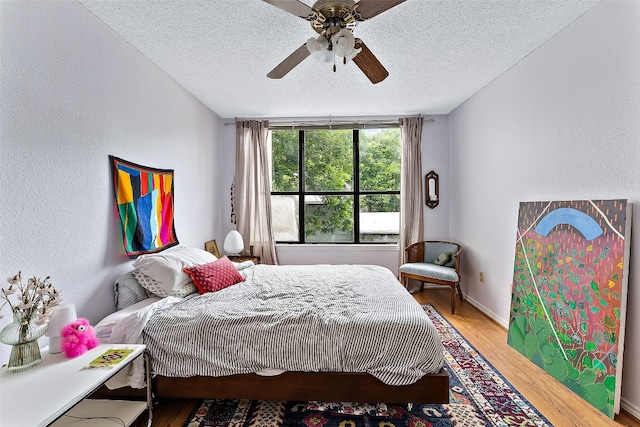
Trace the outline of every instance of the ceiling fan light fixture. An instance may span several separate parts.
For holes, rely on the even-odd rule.
[[[343,28],[336,34],[332,37],[332,41],[333,51],[335,55],[347,58],[348,57],[352,57],[355,45],[355,38],[353,34],[349,29]]]
[[[323,63],[331,63],[333,60],[333,55],[332,51],[328,50],[323,50],[321,51],[317,51],[312,53],[311,56],[316,60]]]
[[[353,59],[356,55],[362,51],[362,48],[357,48],[359,49],[352,49],[352,51],[349,55],[345,56],[346,63]]]
[[[324,36],[320,35],[317,39],[313,38],[308,39],[306,45],[308,50],[313,58],[319,62],[328,63],[333,60],[333,53],[328,50],[329,45],[329,41]]]
[[[306,43],[307,48],[310,54],[314,54],[316,52],[325,50],[328,48],[329,44],[328,40],[322,35],[316,38],[309,38]]]

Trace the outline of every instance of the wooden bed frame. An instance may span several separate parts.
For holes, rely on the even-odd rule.
[[[385,384],[371,375],[363,373],[286,372],[275,376],[262,376],[255,374],[248,374],[219,377],[193,377],[189,378],[155,377],[154,392],[158,398],[222,398],[233,399],[306,401],[310,400],[331,401],[402,403],[414,403],[433,404],[449,402],[449,377],[442,369],[439,373],[425,375],[414,384],[403,386],[393,386]]]
[[[255,374],[247,374],[218,377],[195,377],[185,378],[156,376],[153,381],[153,393],[156,398],[203,398],[307,401],[311,400],[328,401],[439,404],[449,403],[449,377],[442,369],[439,373],[425,375],[414,384],[403,386],[386,385],[371,375],[363,373],[287,372],[274,376],[262,376]],[[144,396],[145,390],[127,388],[111,390],[104,387],[95,393],[93,397],[104,397],[115,398],[119,397]]]

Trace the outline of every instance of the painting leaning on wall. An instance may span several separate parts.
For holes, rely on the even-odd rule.
[[[612,418],[620,409],[620,402],[627,291],[631,218],[631,204],[624,199],[606,200],[520,202],[517,230],[508,341],[510,345],[605,414]]]

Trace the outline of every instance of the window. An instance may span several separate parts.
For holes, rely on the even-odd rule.
[[[399,127],[375,129],[352,129],[272,130],[272,217],[276,242],[285,243],[397,243],[399,235],[400,180],[401,137]]]

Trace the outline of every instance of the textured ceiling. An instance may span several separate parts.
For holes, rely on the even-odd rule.
[[[384,116],[418,114],[447,114],[556,34],[595,4],[597,0],[409,0],[357,26],[354,33],[363,40],[391,75],[382,82],[373,86],[354,63],[340,64],[334,74],[331,64],[323,64],[309,57],[279,81],[270,79],[265,75],[315,33],[308,22],[260,0],[134,0],[124,1],[80,0],[81,4],[221,117],[307,117]]]

